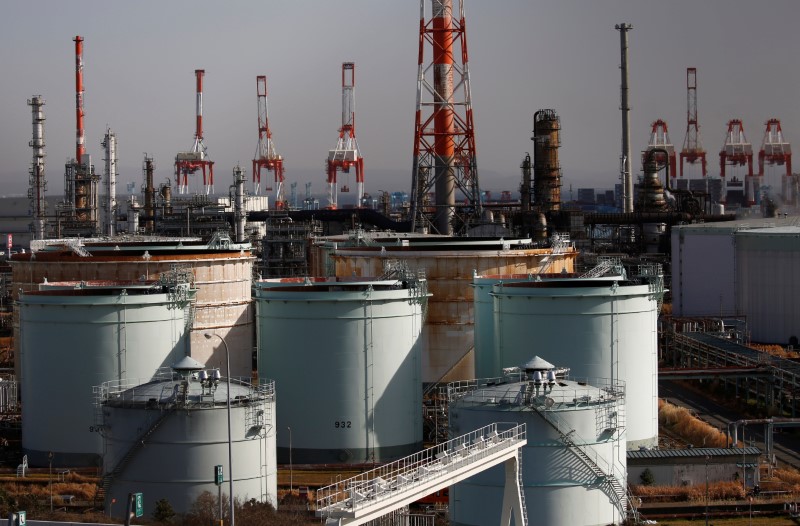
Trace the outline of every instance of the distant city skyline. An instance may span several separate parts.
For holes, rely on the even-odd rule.
[[[0,24],[7,53],[0,56],[3,97],[0,110],[0,196],[27,192],[32,116],[25,100],[36,94],[44,97],[48,195],[62,193],[64,162],[74,155],[75,135],[74,35],[84,36],[86,143],[98,173],[102,173],[102,138],[108,125],[118,137],[119,191],[132,182],[141,185],[143,153],[155,157],[157,183],[173,179],[174,155],[191,147],[194,133],[194,69],[205,69],[204,112],[205,143],[215,166],[215,193],[225,193],[237,162],[249,173],[257,142],[255,76],[268,76],[270,122],[276,147],[286,162],[286,196],[293,181],[301,198],[309,181],[314,195],[325,192],[324,159],[334,146],[341,121],[341,62],[356,63],[356,132],[365,160],[365,191],[371,194],[410,190],[416,86],[419,3],[346,0],[339,2],[238,2],[224,7],[207,0],[115,3],[93,0],[24,2],[8,1]],[[666,119],[676,151],[682,147],[686,128],[686,67],[697,67],[699,134],[708,154],[709,175],[718,175],[718,158],[728,119],[740,118],[756,153],[760,146],[767,118],[780,118],[787,140],[800,142],[800,70],[795,66],[800,44],[793,36],[800,4],[792,0],[758,3],[726,0],[661,2],[632,0],[584,2],[510,0],[501,4],[467,0],[465,4],[480,186],[486,190],[519,190],[520,164],[526,152],[531,152],[532,116],[537,109],[553,108],[562,120],[563,193],[580,188],[612,189],[618,182],[621,128],[619,106],[619,36],[613,25],[629,22],[631,131],[634,174],[641,171],[638,152],[645,148],[652,120]],[[687,176],[698,177],[699,167],[687,167]]]

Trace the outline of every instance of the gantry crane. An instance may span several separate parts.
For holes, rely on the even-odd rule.
[[[188,194],[188,177],[202,170],[204,188],[206,195],[213,192],[213,163],[208,157],[207,150],[203,140],[202,116],[203,112],[203,84],[204,70],[197,69],[195,73],[196,79],[196,130],[194,143],[190,151],[177,153],[175,160],[175,174],[179,194]]]
[[[702,176],[703,178],[707,177],[707,173],[706,152],[703,147],[700,139],[699,128],[697,113],[697,93],[696,68],[687,68],[687,126],[686,135],[682,151],[680,153],[680,177],[683,178],[683,174],[684,160],[690,164],[695,164],[698,160],[701,162]]]
[[[328,207],[335,210],[338,205],[338,193],[337,172],[341,170],[345,174],[349,174],[351,166],[355,168],[357,187],[357,199],[356,206],[361,206],[364,187],[364,169],[363,158],[356,139],[355,126],[354,90],[355,80],[354,70],[356,66],[351,62],[344,62],[342,66],[342,125],[339,131],[339,137],[335,149],[329,150],[327,162],[327,181],[329,189],[328,202]],[[349,192],[349,188],[346,184],[342,189],[342,192]]]
[[[755,184],[753,170],[753,158],[752,145],[746,139],[743,127],[742,121],[738,119],[733,119],[728,122],[728,127],[725,141],[722,149],[719,154],[720,158],[720,174],[722,181],[722,195],[721,202],[725,204],[727,191],[726,178],[726,165],[741,166],[747,165],[747,172],[745,180],[745,202],[747,206],[752,206],[755,202]]]
[[[253,176],[254,190],[256,194],[260,193],[262,167],[273,173],[276,186],[275,201],[275,207],[279,209],[286,207],[284,192],[284,172],[282,155],[277,155],[269,125],[267,89],[266,76],[257,76],[258,127],[259,136],[256,154],[253,160]],[[268,186],[266,191],[272,191],[272,187]]]
[[[791,204],[796,204],[797,196],[797,189],[793,181],[791,167],[791,146],[783,137],[780,120],[773,117],[765,122],[766,128],[761,148],[758,155],[758,184],[763,185],[764,170],[765,162],[770,165],[785,166],[785,173],[781,180],[781,198],[784,203]]]
[[[648,155],[651,150],[660,150],[654,153],[654,159],[657,164],[661,166],[668,164],[669,174],[672,178],[676,177],[676,158],[675,149],[669,137],[668,127],[665,121],[658,119],[652,123],[652,127],[649,141],[646,149],[642,156],[642,164],[644,165]],[[670,187],[670,181],[668,180],[665,186]]]

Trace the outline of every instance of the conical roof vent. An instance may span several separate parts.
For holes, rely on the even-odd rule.
[[[541,358],[537,356],[533,358],[522,367],[526,372],[541,371],[550,370],[555,368],[554,365]]]
[[[188,356],[184,356],[181,360],[176,363],[172,365],[172,369],[179,372],[184,371],[190,372],[193,371],[203,370],[205,366],[196,360]]]

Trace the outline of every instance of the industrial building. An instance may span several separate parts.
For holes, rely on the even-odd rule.
[[[800,222],[796,216],[749,219],[723,223],[709,223],[680,226],[672,231],[672,279],[673,315],[678,316],[705,317],[745,317],[749,332],[748,339],[755,342],[797,346],[798,336],[797,320],[800,316],[796,299],[800,290],[796,275],[800,237]]]

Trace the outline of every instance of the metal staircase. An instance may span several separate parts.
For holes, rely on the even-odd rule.
[[[581,460],[596,478],[597,483],[611,499],[621,514],[625,515],[629,502],[628,493],[626,488],[617,477],[603,469],[599,464],[601,460],[595,455],[590,454],[579,442],[586,443],[576,435],[575,429],[571,429],[555,412],[545,410],[534,403],[529,405],[548,423],[558,432],[560,439],[577,458]]]
[[[146,440],[153,434],[169,415],[175,411],[177,405],[173,405],[162,410],[160,414],[149,428],[144,431],[134,442],[125,455],[110,472],[104,474],[99,482],[99,484],[103,497],[107,494],[113,482],[114,478],[120,475],[128,464],[144,445]]]

